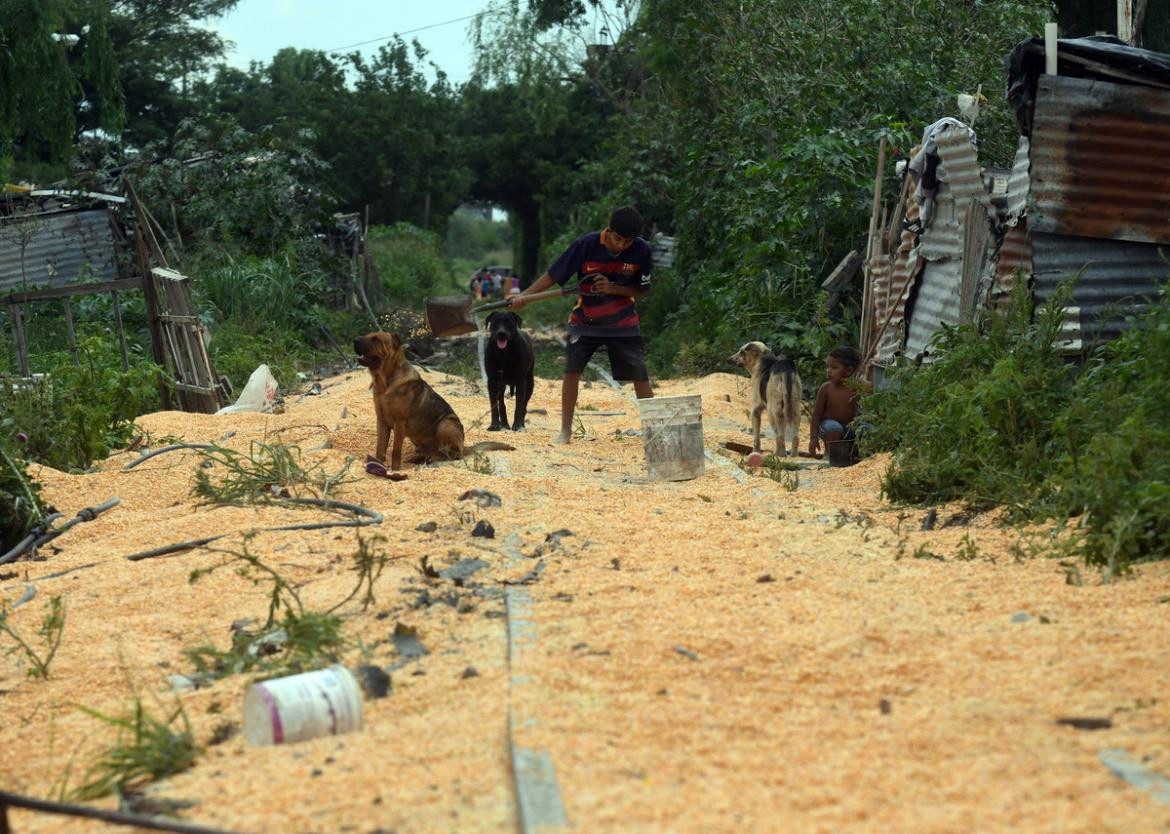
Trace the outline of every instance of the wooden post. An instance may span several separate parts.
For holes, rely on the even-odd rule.
[[[128,372],[129,369],[127,352],[118,291],[111,292],[115,321],[116,331],[118,338],[120,350],[122,368],[123,372]]]
[[[21,305],[14,302],[9,302],[9,316],[15,349],[16,349],[18,369],[21,376],[28,377],[29,373],[28,352],[23,323]]]
[[[1134,30],[1133,9],[1131,0],[1117,0],[1117,26],[1118,38],[1127,44],[1133,45],[1134,35]]]
[[[73,319],[70,300],[68,296],[63,299],[63,309],[66,328],[67,341],[71,353],[74,366],[78,367],[80,366]]]
[[[142,228],[145,224],[145,219],[140,215],[137,195],[131,183],[127,180],[126,185],[127,195],[135,212],[136,221],[133,245],[141,277],[146,306],[148,328],[151,337],[152,355],[156,364],[165,371],[167,366],[162,328],[158,317],[159,307],[156,282],[151,272],[148,247]],[[163,410],[172,410],[171,390],[166,382],[165,373],[160,376],[158,387]]]
[[[874,255],[874,241],[881,201],[881,189],[884,172],[886,140],[884,136],[879,141],[879,153],[869,228],[868,232],[864,268],[864,281],[862,305],[862,315],[859,344],[863,351],[867,346],[873,323],[872,298],[872,275],[869,264]]]

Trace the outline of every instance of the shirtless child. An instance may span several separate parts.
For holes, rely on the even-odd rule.
[[[834,349],[829,353],[827,363],[827,381],[819,388],[810,419],[809,454],[816,456],[822,439],[826,444],[843,439],[854,439],[855,427],[851,425],[857,416],[859,405],[855,388],[844,383],[855,372],[860,363],[860,356],[852,347],[842,346]]]

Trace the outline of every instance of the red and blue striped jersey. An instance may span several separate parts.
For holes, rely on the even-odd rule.
[[[616,256],[611,256],[600,240],[600,232],[593,232],[580,237],[548,268],[548,272],[559,285],[564,286],[575,274],[582,294],[590,292],[594,277],[603,274],[613,283],[648,291],[650,287],[652,260],[649,244],[639,237],[624,251]],[[639,319],[634,299],[626,296],[580,294],[569,318],[569,332],[584,335],[640,335]]]

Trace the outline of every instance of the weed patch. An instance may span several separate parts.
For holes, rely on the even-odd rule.
[[[219,446],[200,451],[204,461],[196,470],[196,481],[192,494],[218,504],[263,502],[290,496],[307,489],[317,497],[328,496],[337,486],[357,480],[347,477],[350,464],[349,459],[338,473],[330,473],[319,463],[304,467],[299,447],[253,441],[247,455]],[[212,472],[219,476],[213,481]]]
[[[186,770],[194,764],[199,752],[189,721],[180,704],[165,718],[156,717],[145,710],[140,698],[135,698],[133,709],[127,716],[110,716],[84,706],[80,707],[84,712],[118,729],[117,741],[91,765],[88,775],[89,781],[72,791],[72,798],[80,800],[92,800],[112,794],[132,792],[147,784]]]
[[[63,634],[65,623],[65,611],[61,596],[57,595],[50,598],[48,609],[36,634],[44,648],[35,648],[30,640],[25,638],[10,622],[12,609],[0,603],[0,634],[5,635],[16,644],[3,652],[8,656],[18,654],[22,655],[29,665],[26,671],[29,678],[47,679],[49,675],[49,668],[59,647]]]

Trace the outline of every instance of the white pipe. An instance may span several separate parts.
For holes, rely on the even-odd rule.
[[[1058,24],[1054,22],[1045,24],[1044,36],[1045,38],[1045,72],[1049,75],[1057,75],[1057,54]]]

